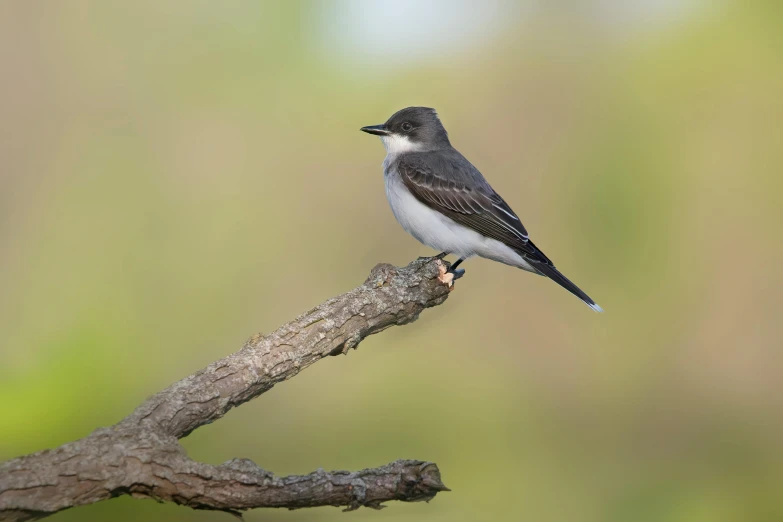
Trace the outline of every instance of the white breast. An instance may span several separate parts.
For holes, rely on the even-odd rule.
[[[395,217],[405,230],[422,243],[439,251],[444,251],[465,258],[476,255],[521,268],[530,270],[530,265],[518,254],[504,244],[484,236],[455,222],[446,216],[429,208],[414,197],[404,184],[396,171],[385,168],[385,177],[386,195]]]
[[[396,172],[385,174],[386,195],[395,217],[405,230],[422,243],[440,251],[445,251],[461,255],[470,255],[474,254],[476,243],[482,239],[478,234],[457,224],[445,216],[431,209],[417,200],[404,185]]]

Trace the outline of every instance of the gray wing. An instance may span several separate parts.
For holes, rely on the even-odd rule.
[[[551,261],[529,241],[528,233],[518,217],[508,205],[491,187],[476,168],[461,156],[433,153],[404,155],[397,164],[397,169],[406,187],[422,203],[444,214],[456,222],[481,234],[501,242],[514,249],[522,255],[532,261],[551,265]]]

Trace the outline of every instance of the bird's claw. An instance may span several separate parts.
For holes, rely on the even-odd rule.
[[[459,269],[455,270],[450,270],[447,272],[453,274],[453,280],[455,280],[459,279],[464,276],[465,272],[465,269]]]

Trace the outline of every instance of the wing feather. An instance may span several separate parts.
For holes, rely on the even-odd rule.
[[[475,168],[466,161],[462,162],[448,161],[444,158],[430,154],[405,154],[397,163],[397,169],[405,185],[419,201],[444,214],[461,225],[501,242],[514,249],[533,262],[551,265],[551,261],[529,241],[527,232],[519,218],[503,199],[496,193]],[[472,172],[461,172],[460,168],[465,169],[467,164]]]

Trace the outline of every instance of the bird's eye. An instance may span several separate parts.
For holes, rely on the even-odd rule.
[[[410,131],[413,129],[413,125],[409,122],[404,122],[401,127],[403,131],[409,132]]]

